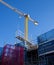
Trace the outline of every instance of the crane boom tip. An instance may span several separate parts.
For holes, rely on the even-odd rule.
[[[36,21],[33,23],[36,25],[38,25],[38,22]]]

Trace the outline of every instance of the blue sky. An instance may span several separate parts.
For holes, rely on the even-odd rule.
[[[54,29],[54,0],[3,0],[6,2],[14,7],[15,7],[25,13],[26,13],[30,14],[32,18],[38,21],[39,24],[40,25],[36,26],[31,22],[29,20],[29,34],[28,32],[29,39],[35,40],[36,41],[37,36],[38,36],[52,29]],[[11,44],[13,44],[17,41],[15,37],[16,33],[16,31],[20,29],[23,33],[24,31],[24,18],[22,18],[20,19],[18,14],[14,12],[2,4],[0,2],[0,46],[3,46],[8,43]]]

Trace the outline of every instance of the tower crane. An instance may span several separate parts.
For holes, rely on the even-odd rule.
[[[36,25],[38,25],[38,22],[34,20],[29,16],[31,15],[26,14],[15,8],[10,5],[4,1],[2,0],[0,0],[0,4],[1,3],[9,8],[15,12],[20,15],[20,16],[25,18],[25,33],[24,37],[26,38],[23,39],[28,40],[28,21],[30,21],[34,23]]]

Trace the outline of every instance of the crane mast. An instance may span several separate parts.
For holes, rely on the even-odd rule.
[[[10,5],[2,0],[0,0],[1,3],[9,8],[18,14],[23,17],[25,17],[25,36],[24,34],[25,40],[28,40],[28,22],[29,20],[35,24],[36,25],[38,25],[38,22],[34,20],[29,16],[31,15],[26,14],[15,8]]]

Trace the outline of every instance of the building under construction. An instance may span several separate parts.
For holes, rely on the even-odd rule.
[[[23,52],[24,56],[22,57],[24,57],[23,61],[24,60],[23,62],[25,62],[22,64],[27,65],[54,65],[54,29],[52,29],[52,30],[37,37],[38,41],[38,46],[39,47],[30,45],[28,46],[33,46],[27,49],[25,48],[24,43],[25,42],[18,43],[14,45],[17,47],[23,47],[24,49],[24,54]],[[0,51],[0,65],[1,65],[2,54],[3,52],[3,48],[1,48]],[[27,42],[27,43],[31,44],[28,42]]]

